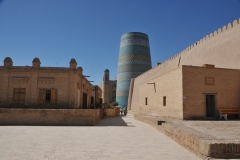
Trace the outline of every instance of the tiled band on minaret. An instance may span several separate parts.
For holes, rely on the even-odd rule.
[[[130,83],[131,79],[136,77],[143,73],[152,68],[149,43],[148,36],[148,35],[143,33],[137,32],[130,32],[122,35],[121,40],[119,56],[118,65],[117,86],[116,100],[119,104],[119,106],[123,107],[127,107],[128,98]]]

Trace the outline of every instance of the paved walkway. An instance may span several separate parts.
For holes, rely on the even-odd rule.
[[[47,159],[67,159],[108,160],[154,160],[158,160],[162,159],[167,160],[198,160],[200,158],[175,142],[149,125],[133,119],[133,115],[130,114],[125,117],[117,117],[104,119],[96,126],[89,127],[75,126],[0,126],[0,159],[7,160],[22,159],[20,160],[31,159],[38,159],[42,160]]]

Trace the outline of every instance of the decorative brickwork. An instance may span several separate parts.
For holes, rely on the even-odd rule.
[[[53,84],[55,80],[55,78],[51,77],[39,77],[38,79],[38,83],[43,84]]]
[[[124,63],[130,62],[131,63],[135,61],[140,62],[147,63],[147,64],[151,63],[151,57],[148,56],[150,55],[142,54],[132,54],[128,55],[123,55],[120,57],[119,58],[118,62],[119,64]]]
[[[12,83],[15,84],[24,84],[28,83],[29,79],[28,77],[12,77]]]
[[[118,65],[117,86],[117,93],[116,97],[117,101],[121,107],[126,107],[128,102],[128,95],[130,84],[131,79],[136,77],[140,75],[150,69],[151,69],[151,58],[150,53],[148,36],[146,34],[138,32],[128,32],[130,33],[123,34],[121,38],[121,42],[119,56]]]
[[[101,98],[101,89],[97,89],[96,94],[94,87],[82,74],[82,67],[76,67],[77,63],[75,59],[71,59],[69,68],[65,67],[40,67],[40,62],[39,58],[34,58],[32,62],[33,62],[33,66],[12,66],[12,59],[8,56],[4,61],[4,66],[0,66],[0,108],[46,108],[50,109],[71,108],[89,108],[91,104],[89,103],[94,102],[99,103],[99,98]],[[22,91],[17,90],[19,89],[24,90],[24,95]],[[87,96],[83,100],[83,94]],[[95,97],[93,101],[91,101],[91,97]],[[86,87],[82,88],[83,84]],[[22,104],[20,106],[16,104]]]

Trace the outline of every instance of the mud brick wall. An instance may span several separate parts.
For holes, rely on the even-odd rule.
[[[192,132],[190,128],[185,128],[178,124],[172,123],[165,123],[161,126],[163,127],[163,132],[177,142],[187,148],[194,151],[195,152],[206,157],[221,158],[239,158],[240,156],[240,144],[238,140],[230,140],[224,139],[210,138],[206,135],[205,136],[200,134],[201,133]]]
[[[101,110],[99,109],[0,109],[0,125],[58,125],[91,125],[89,126],[94,125],[100,120],[101,113],[100,115]]]
[[[157,116],[175,117],[182,120],[183,116],[182,105],[183,101],[182,96],[182,68],[178,68],[174,70],[163,75],[141,84],[139,87],[139,99],[138,103],[139,105],[134,107],[134,110],[139,109],[138,114]],[[162,97],[166,97],[165,105],[163,104],[164,98]]]
[[[206,100],[206,95],[215,95],[215,117],[218,117],[219,112],[216,108],[227,107],[240,107],[240,70],[233,69],[213,68],[198,67],[188,66],[183,66],[183,119],[203,119],[207,117]],[[205,85],[205,77],[211,77],[215,83],[212,85]]]
[[[208,35],[207,35],[184,50],[180,53],[168,59],[155,67],[135,78],[132,84],[132,91],[130,90],[129,96],[130,101],[128,107],[134,112],[141,114],[155,115],[155,112],[151,112],[145,113],[141,111],[141,105],[142,97],[141,97],[143,90],[142,84],[150,82],[158,77],[162,76],[175,69],[183,65],[201,66],[204,64],[213,64],[217,68],[221,68],[240,69],[239,60],[240,62],[239,50],[240,52],[240,23],[239,19],[227,24],[221,28],[217,29]],[[183,117],[180,113],[175,117],[179,117],[177,118]],[[159,112],[159,109],[157,109],[156,112]],[[174,89],[178,92],[180,90]]]

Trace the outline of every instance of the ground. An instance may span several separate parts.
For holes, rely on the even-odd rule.
[[[189,134],[192,134],[196,136],[200,139],[208,140],[213,143],[240,143],[240,122],[239,120],[235,120],[221,121],[217,120],[215,121],[183,121],[171,122],[168,124],[177,129],[184,130]]]
[[[114,160],[122,159],[135,160],[157,160],[161,159],[174,160],[183,160],[192,159],[196,160],[200,159],[198,156],[191,152],[151,126],[136,120],[134,120],[133,115],[129,114],[125,117],[116,117],[104,119],[96,126],[0,126],[0,159],[9,160],[19,159],[23,160],[28,159],[38,159],[42,160],[47,159],[69,159]]]

